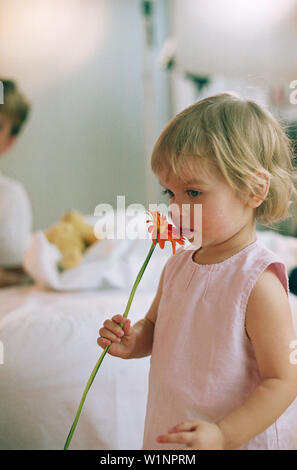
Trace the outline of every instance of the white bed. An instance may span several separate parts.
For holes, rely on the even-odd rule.
[[[4,347],[4,363],[0,367],[0,449],[63,449],[64,444],[83,391],[92,370],[102,350],[96,343],[99,329],[105,319],[116,313],[122,313],[128,299],[129,291],[122,290],[78,293],[58,293],[47,291],[35,286],[5,289],[0,292],[1,317],[0,337]],[[141,445],[146,400],[149,357],[129,361],[107,355],[104,360],[89,392],[70,449],[139,449]],[[133,323],[142,317],[150,306],[152,294],[143,292],[135,296],[129,315]]]
[[[123,313],[131,288],[112,288],[81,292],[54,292],[37,285],[0,289],[0,340],[3,344],[4,362],[0,367],[0,449],[62,449],[77,409],[81,396],[90,374],[102,350],[97,344],[98,331],[104,320],[117,313]],[[140,449],[142,442],[150,358],[123,360],[107,354],[89,392],[69,449]],[[153,254],[154,260],[148,267],[134,298],[129,315],[133,323],[144,316],[151,305],[162,268],[171,251],[168,245],[167,251],[159,250]],[[259,237],[269,246],[281,247],[284,257],[288,256],[288,264],[293,263],[292,254],[285,251],[289,240],[276,234],[266,235],[259,233]],[[145,247],[140,250],[141,256],[135,258],[128,282],[132,283],[146,255],[148,243],[144,242]],[[290,294],[292,311],[297,319],[297,297]]]

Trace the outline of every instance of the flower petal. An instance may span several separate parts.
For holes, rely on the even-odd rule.
[[[151,233],[154,244],[158,242],[161,249],[163,249],[166,241],[171,241],[172,245],[173,252],[175,253],[175,247],[176,243],[183,245],[185,242],[185,238],[182,236],[180,234],[172,224],[168,222],[167,218],[163,215],[156,211],[147,211],[148,215],[152,219],[145,222],[152,224],[148,228],[148,232]],[[174,234],[174,239],[172,238]]]

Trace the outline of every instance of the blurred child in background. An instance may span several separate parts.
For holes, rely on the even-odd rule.
[[[28,243],[31,232],[32,222],[32,211],[30,202],[26,191],[24,187],[20,182],[5,176],[0,171],[0,287],[17,283],[21,281],[25,275],[22,266],[22,259]],[[6,154],[12,147],[20,133],[21,129],[27,118],[30,110],[30,106],[27,100],[19,90],[17,84],[11,80],[0,79],[4,88],[3,104],[0,104],[0,157]]]

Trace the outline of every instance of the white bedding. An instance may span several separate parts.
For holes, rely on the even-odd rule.
[[[38,285],[0,290],[0,339],[4,347],[4,362],[0,367],[0,449],[62,449],[77,409],[82,394],[93,367],[103,350],[97,344],[98,330],[106,319],[117,313],[124,313],[132,284],[128,289],[107,289],[79,292],[55,292]],[[141,449],[145,412],[150,358],[125,360],[106,355],[89,392],[71,444],[70,449]],[[170,254],[157,248],[138,289],[135,295],[129,315],[133,324],[145,315],[153,300],[163,265]],[[274,244],[275,251],[282,250],[290,263],[294,263],[295,240],[285,240],[278,234],[258,234],[269,248]],[[130,252],[133,262],[128,270],[124,270],[122,275],[129,276],[129,284],[134,279],[145,257],[147,249]],[[290,294],[290,303],[297,327],[297,297]],[[290,247],[290,253],[285,252],[285,246]]]
[[[0,338],[4,346],[4,364],[0,365],[0,449],[62,449],[77,409],[83,391],[92,370],[103,349],[97,345],[98,331],[104,320],[117,313],[122,313],[128,300],[129,292],[120,290],[110,291],[75,293],[58,293],[42,290],[34,285],[30,287],[3,289],[0,293]],[[149,366],[149,357],[139,359],[125,360],[106,355],[89,392],[75,433],[71,443],[70,449],[141,449],[147,391],[147,382]],[[152,301],[152,293],[136,293],[129,315],[133,323],[144,316]]]

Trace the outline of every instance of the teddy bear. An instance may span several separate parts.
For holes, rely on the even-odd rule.
[[[45,231],[45,235],[48,241],[56,246],[60,251],[62,255],[58,268],[61,271],[73,268],[79,265],[86,249],[91,245],[99,241],[99,240],[95,235],[93,231],[93,227],[87,223],[83,216],[78,211],[72,210],[63,214],[60,221],[55,224]]]
[[[74,227],[76,231],[84,241],[87,247],[92,244],[99,240],[95,235],[93,229],[91,225],[87,223],[83,216],[77,211],[73,210],[67,212],[62,216],[61,220],[70,223]]]

